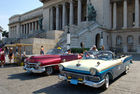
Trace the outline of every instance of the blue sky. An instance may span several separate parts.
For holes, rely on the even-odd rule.
[[[9,20],[10,17],[16,14],[21,14],[29,11],[39,7],[43,5],[39,0],[1,0],[0,3],[0,27],[1,25],[4,30],[8,30],[8,26]]]

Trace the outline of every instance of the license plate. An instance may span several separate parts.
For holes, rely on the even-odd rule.
[[[72,79],[71,79],[70,83],[76,85],[78,84],[78,80]]]

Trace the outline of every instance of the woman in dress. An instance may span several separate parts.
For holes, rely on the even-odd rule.
[[[3,47],[0,53],[2,55],[0,56],[1,62],[1,66],[3,69],[5,62],[5,54],[4,49]]]

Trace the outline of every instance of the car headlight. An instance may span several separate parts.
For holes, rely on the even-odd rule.
[[[41,64],[41,62],[37,62],[37,64],[35,65],[40,66]]]
[[[62,64],[59,64],[59,70],[62,71],[64,67],[63,66]]]
[[[95,68],[91,68],[90,70],[90,74],[93,75],[95,75],[97,71]]]

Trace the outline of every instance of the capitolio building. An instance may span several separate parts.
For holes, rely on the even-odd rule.
[[[23,14],[18,14],[13,16],[9,18],[9,39],[5,40],[5,42],[9,42],[16,43],[14,42],[28,43],[32,43],[33,45],[32,50],[30,53],[34,54],[39,53],[40,46],[43,45],[46,51],[48,50],[59,46],[63,48],[63,49],[67,48],[67,44],[68,38],[67,36],[69,32],[70,34],[70,48],[81,48],[81,44],[84,44],[84,48],[89,48],[95,45],[99,48],[103,45],[104,45],[106,50],[113,49],[118,49],[123,52],[126,53],[140,53],[140,0],[41,0],[39,1],[43,3],[43,6],[33,10],[27,12]],[[27,51],[29,50],[28,48]]]

